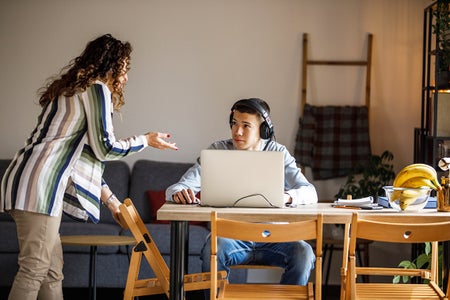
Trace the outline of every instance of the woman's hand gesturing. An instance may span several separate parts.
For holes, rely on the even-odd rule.
[[[148,145],[154,148],[163,150],[167,149],[178,150],[178,148],[176,145],[176,143],[172,143],[165,140],[170,138],[170,134],[166,133],[154,132],[150,132],[145,134],[145,135],[147,139]]]

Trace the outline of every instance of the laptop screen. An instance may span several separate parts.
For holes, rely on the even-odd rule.
[[[283,198],[284,190],[284,158],[282,152],[274,151],[219,150],[213,150],[209,149],[202,150],[200,159],[201,167],[201,206],[226,207],[284,207],[284,202]]]

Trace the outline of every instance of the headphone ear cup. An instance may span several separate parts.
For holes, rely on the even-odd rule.
[[[267,122],[263,122],[260,126],[260,137],[263,139],[270,139],[272,136],[272,131],[270,127],[268,126]]]

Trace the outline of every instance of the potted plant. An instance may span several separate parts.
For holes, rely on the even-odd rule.
[[[438,0],[436,4],[436,8],[432,13],[435,19],[432,25],[433,34],[435,34],[436,44],[436,67],[435,69],[436,85],[438,89],[450,89],[450,8],[449,10],[450,0]]]
[[[423,244],[423,252],[414,259],[412,261],[406,260],[401,261],[398,266],[399,267],[407,269],[426,269],[430,267],[431,261],[431,244],[432,243],[428,242]],[[437,283],[438,281],[439,286],[442,286],[442,270],[443,250],[442,245],[439,245],[438,250],[439,251],[438,258],[438,270],[439,268]],[[396,275],[393,279],[393,283],[408,283],[413,276],[402,276]]]
[[[380,195],[384,195],[383,186],[389,185],[395,177],[395,173],[393,170],[393,165],[391,161],[393,160],[393,155],[390,151],[385,151],[380,155],[371,155],[366,163],[361,163],[354,166],[350,172],[345,183],[340,188],[338,192],[334,197],[337,199],[346,199],[347,195],[351,195],[353,199],[366,197],[370,196],[374,197],[374,201],[377,202]],[[343,227],[341,224],[328,226],[326,223],[327,230],[324,230],[324,234],[330,233],[332,237],[336,239],[343,236]]]
[[[349,194],[354,198],[361,198],[371,196],[373,196],[375,201],[377,201],[379,196],[384,194],[383,186],[389,185],[395,177],[395,173],[393,169],[393,165],[391,161],[393,160],[393,155],[390,151],[385,151],[380,155],[371,155],[366,163],[362,163],[355,166],[348,175],[346,183],[341,187],[339,191],[335,196],[337,198],[341,198],[345,199]]]

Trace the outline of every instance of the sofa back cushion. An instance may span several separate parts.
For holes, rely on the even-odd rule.
[[[129,193],[130,172],[130,168],[128,164],[124,161],[107,161],[105,164],[105,169],[103,175],[104,180],[105,180],[109,187],[121,202],[128,197]],[[100,223],[108,223],[117,224],[113,218],[108,208],[101,206]]]
[[[2,179],[5,172],[11,161],[11,159],[0,159],[0,183]],[[7,213],[0,213],[0,221],[12,221],[12,217]]]
[[[132,170],[130,188],[130,197],[144,222],[144,223],[148,223],[151,221],[152,217],[151,209],[148,198],[147,191],[151,190],[154,191],[162,191],[179,180],[184,173],[194,164],[192,163],[166,162],[147,160],[137,160],[133,166]]]

